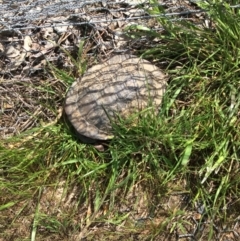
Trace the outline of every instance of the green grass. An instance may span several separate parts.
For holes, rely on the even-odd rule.
[[[130,241],[130,234],[138,235],[143,240],[153,240],[178,230],[182,233],[188,233],[186,226],[190,222],[185,215],[194,210],[194,206],[197,202],[204,206],[204,212],[200,219],[229,224],[238,216],[240,189],[239,162],[240,158],[240,77],[240,9],[231,9],[227,3],[221,4],[216,1],[204,5],[213,24],[212,28],[199,27],[187,21],[172,22],[166,16],[158,19],[164,29],[164,35],[149,29],[142,30],[131,28],[128,32],[131,36],[138,35],[156,36],[162,40],[158,47],[140,53],[145,58],[158,59],[168,64],[166,70],[170,77],[169,85],[159,115],[153,118],[150,108],[144,115],[135,115],[126,120],[120,120],[114,127],[115,137],[109,144],[109,148],[104,152],[98,152],[93,146],[80,143],[62,117],[55,123],[29,130],[0,144],[0,189],[2,194],[0,198],[1,221],[0,230],[4,237],[8,237],[8,231],[20,226],[20,220],[24,217],[29,221],[28,226],[32,239],[40,240],[51,235],[65,239],[73,234],[79,236],[88,234],[90,240],[107,240],[114,235],[116,227],[121,227],[115,236]],[[168,197],[181,193],[189,198],[188,208],[175,207],[167,209]],[[74,77],[62,70],[54,69],[57,76],[70,85]],[[138,211],[145,218],[152,218],[150,224],[143,224],[135,218],[139,207],[146,211]],[[215,240],[213,222],[203,240]],[[85,61],[75,62],[77,71],[82,72],[85,68]],[[150,12],[154,14],[161,14],[163,10],[153,6]],[[96,235],[92,230],[93,226],[99,228]],[[81,45],[78,56],[82,56]],[[14,210],[14,214],[9,215],[10,210]],[[231,1],[231,6],[238,2]],[[142,234],[142,230],[149,231]],[[58,198],[54,195],[59,192]],[[103,225],[107,231],[102,230]]]

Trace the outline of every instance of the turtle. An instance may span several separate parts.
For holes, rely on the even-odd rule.
[[[152,64],[147,60],[138,57],[134,55],[125,54],[123,55],[115,55],[104,62],[93,66],[86,71],[82,77],[73,82],[66,94],[64,109],[68,119],[74,128],[80,140],[85,143],[94,143],[97,141],[106,141],[110,140],[114,137],[111,123],[111,119],[115,118],[118,115],[126,117],[135,111],[139,111],[148,107],[150,100],[158,112],[162,101],[163,95],[166,89],[168,77],[161,69]]]

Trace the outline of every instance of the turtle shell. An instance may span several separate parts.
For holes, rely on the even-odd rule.
[[[65,112],[69,120],[78,133],[78,135],[83,142],[90,143],[99,140],[109,140],[113,137],[110,119],[114,117],[116,113],[122,116],[126,116],[136,111],[147,107],[150,102],[156,107],[157,111],[161,104],[163,95],[166,88],[167,77],[159,68],[147,61],[132,55],[118,55],[109,59],[105,62],[94,66],[88,69],[82,78],[74,82],[67,93],[65,103]]]

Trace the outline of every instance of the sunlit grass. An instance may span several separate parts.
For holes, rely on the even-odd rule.
[[[117,207],[129,202],[129,195],[135,187],[147,195],[149,209],[146,217],[158,216],[159,204],[172,192],[187,193],[190,199],[190,207],[199,202],[204,208],[203,218],[228,221],[239,207],[239,185],[240,125],[239,121],[240,89],[239,71],[240,51],[240,14],[238,9],[230,8],[228,4],[209,4],[205,2],[203,7],[208,9],[208,15],[213,24],[212,28],[195,25],[186,21],[174,22],[165,17],[159,19],[165,30],[165,34],[160,34],[151,30],[139,32],[141,35],[156,36],[163,40],[160,46],[140,53],[146,58],[159,59],[168,63],[167,71],[171,78],[158,116],[152,115],[152,109],[145,110],[145,113],[131,116],[126,120],[119,119],[117,123],[113,124],[115,137],[104,152],[98,152],[93,146],[80,143],[69,126],[63,118],[52,124],[30,130],[16,137],[6,140],[0,144],[0,191],[5,194],[0,197],[0,210],[5,211],[16,206],[17,216],[25,215],[25,211],[32,207],[32,241],[38,235],[39,229],[49,232],[61,234],[71,232],[86,234],[87,228],[94,224],[120,225],[126,221],[126,232],[137,232],[138,226],[128,223],[129,213],[120,212]],[[56,211],[57,207],[51,207],[56,213],[42,209],[41,197],[45,188],[52,188],[57,191],[59,185],[64,179],[61,196],[58,200],[59,205],[67,199],[73,189],[77,188],[74,205],[65,207],[61,215]],[[171,233],[177,227],[185,231],[183,223],[174,219],[186,211],[179,208],[172,210],[157,226],[150,225],[148,235],[153,238],[167,230]],[[51,67],[56,76],[70,85],[74,78],[71,74]],[[80,74],[85,70],[85,62],[81,60],[83,44],[79,49],[79,60],[83,65],[73,61]],[[153,7],[150,13],[155,14],[163,13],[161,8]],[[138,205],[137,193],[131,206]],[[131,36],[140,31],[132,28]],[[9,228],[14,225],[14,221],[4,228]],[[173,223],[170,229],[168,223]]]

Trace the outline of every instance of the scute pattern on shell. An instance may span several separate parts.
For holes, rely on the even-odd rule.
[[[85,142],[94,142],[94,140],[107,140],[113,138],[110,121],[108,116],[114,117],[114,113],[118,112],[121,115],[125,116],[131,113],[135,110],[140,110],[147,107],[150,99],[157,110],[161,104],[163,95],[166,88],[167,77],[160,69],[153,65],[149,61],[144,60],[132,55],[118,55],[111,58],[102,64],[98,64],[88,69],[82,78],[74,82],[70,88],[66,96],[65,107],[65,111],[69,120],[78,133],[81,140]]]

